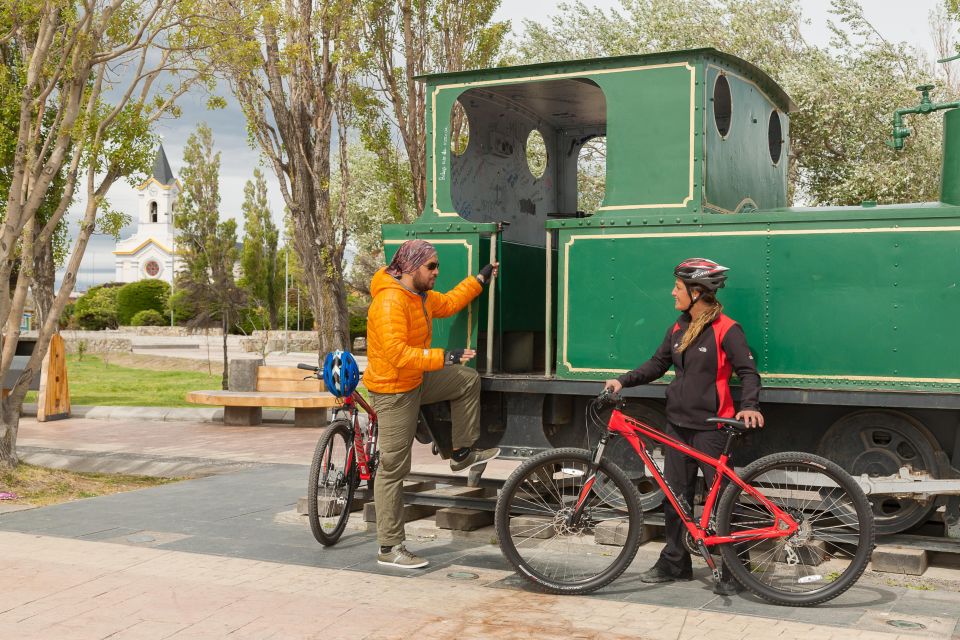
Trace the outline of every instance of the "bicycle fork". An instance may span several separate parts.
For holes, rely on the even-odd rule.
[[[568,527],[575,527],[579,522],[581,517],[588,497],[596,479],[596,475],[609,435],[603,435],[601,439],[588,470],[587,478],[579,493],[577,501],[571,513],[567,516],[566,523]]]

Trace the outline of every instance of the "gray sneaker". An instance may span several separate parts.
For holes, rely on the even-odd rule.
[[[451,470],[455,472],[465,470],[477,465],[485,463],[497,457],[500,452],[500,448],[491,448],[483,450],[471,450],[469,454],[462,461],[458,461],[451,459],[450,464]]]
[[[403,544],[399,544],[392,547],[390,551],[386,553],[378,552],[378,564],[383,565],[407,569],[413,569],[425,567],[430,562],[414,554],[407,550]]]

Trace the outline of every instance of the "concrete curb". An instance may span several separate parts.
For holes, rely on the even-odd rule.
[[[224,408],[208,407],[147,407],[125,406],[88,406],[76,405],[71,408],[71,417],[104,420],[139,420],[165,422],[184,422],[223,423]],[[294,424],[294,409],[263,409],[263,424],[276,423],[288,425]],[[35,417],[37,413],[37,406],[33,403],[24,403],[22,412],[22,416]]]
[[[82,472],[121,474],[167,478],[182,477],[200,477],[244,470],[260,466],[257,462],[239,460],[204,458],[185,456],[165,456],[141,453],[90,451],[59,449],[25,446],[18,448],[19,457],[23,462],[42,467]]]

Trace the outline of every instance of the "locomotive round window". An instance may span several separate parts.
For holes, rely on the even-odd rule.
[[[544,175],[548,162],[548,155],[544,139],[539,130],[533,129],[528,136],[526,147],[526,156],[528,167],[533,177],[539,179]]]
[[[768,138],[770,158],[774,164],[778,163],[781,157],[783,144],[782,133],[782,129],[779,114],[777,110],[773,110],[770,116],[768,128]]]
[[[148,260],[144,265],[144,272],[150,277],[156,277],[160,272],[160,267],[159,263],[155,260]]]
[[[452,154],[459,157],[466,151],[469,143],[469,122],[464,108],[459,100],[454,103],[451,113],[450,145]]]
[[[730,130],[732,109],[732,99],[728,82],[725,75],[719,75],[714,85],[713,98],[713,111],[717,130],[721,137],[726,137]]]

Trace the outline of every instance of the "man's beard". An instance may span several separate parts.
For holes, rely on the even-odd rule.
[[[433,276],[422,277],[418,272],[414,277],[413,281],[414,287],[417,291],[422,293],[433,289],[434,285],[432,281],[433,280]]]

